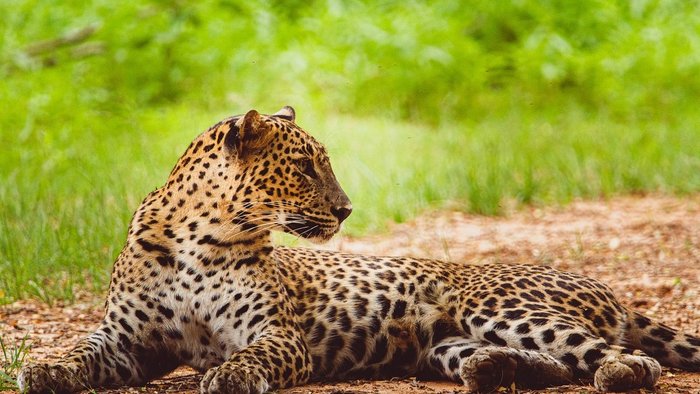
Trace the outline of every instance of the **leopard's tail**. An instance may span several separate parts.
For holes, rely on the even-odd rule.
[[[629,310],[626,328],[625,341],[628,346],[642,351],[658,360],[662,365],[690,371],[700,371],[700,338],[686,334],[660,323],[654,321],[639,313]]]

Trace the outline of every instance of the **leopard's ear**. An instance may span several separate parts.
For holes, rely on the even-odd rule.
[[[290,106],[285,106],[272,116],[280,117],[293,122],[295,121],[295,110]]]
[[[273,135],[270,125],[264,121],[256,110],[250,110],[232,125],[225,139],[225,145],[229,148],[234,150],[239,158],[243,159],[261,149],[270,143]]]

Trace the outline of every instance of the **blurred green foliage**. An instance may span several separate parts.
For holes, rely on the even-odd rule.
[[[268,113],[288,104],[297,108],[300,124],[328,145],[341,184],[346,188],[356,208],[347,225],[351,234],[381,230],[388,222],[406,220],[422,210],[446,204],[484,214],[499,214],[505,201],[529,204],[564,202],[574,198],[649,191],[692,192],[700,189],[700,112],[700,2],[679,0],[557,1],[254,1],[67,1],[11,0],[0,2],[0,160],[0,302],[31,295],[47,301],[72,298],[79,287],[100,291],[107,281],[111,262],[120,249],[130,215],[146,193],[162,184],[173,163],[195,135],[223,117],[255,108]]]
[[[700,3],[693,1],[606,0],[577,2],[556,0],[470,1],[206,1],[194,3],[178,1],[71,1],[49,3],[31,0],[2,2],[1,43],[5,94],[28,104],[43,95],[46,106],[78,106],[82,109],[117,111],[184,100],[216,109],[246,105],[274,105],[289,101],[308,103],[315,108],[432,121],[468,118],[504,110],[518,100],[533,106],[554,105],[573,96],[581,104],[626,115],[675,106],[700,90]],[[73,62],[67,49],[51,52],[54,70],[40,69],[43,57],[27,57],[25,49],[31,43],[91,25],[99,26],[93,40],[105,45],[102,55]]]

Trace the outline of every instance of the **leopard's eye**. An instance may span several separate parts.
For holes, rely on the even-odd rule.
[[[313,162],[310,159],[306,158],[302,158],[304,159],[297,160],[296,164],[301,172],[306,175],[314,179],[317,175],[315,171],[313,166]]]

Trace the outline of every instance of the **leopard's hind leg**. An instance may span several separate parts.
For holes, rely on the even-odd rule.
[[[570,383],[573,378],[570,368],[553,357],[541,352],[492,345],[487,343],[464,337],[449,337],[436,344],[428,351],[424,365],[425,374],[437,375],[463,384],[470,390],[476,392],[490,392],[500,387],[509,387],[514,383],[520,387],[536,388],[560,385]]]
[[[656,359],[663,365],[690,371],[700,371],[700,338],[680,331],[650,319],[640,313],[628,310],[624,339],[626,344],[636,349],[640,349]]]
[[[545,322],[538,320],[530,320],[527,337],[520,337],[518,341],[510,332],[500,333],[502,339],[510,346],[522,345],[525,338],[530,347],[554,357],[572,370],[574,378],[588,382],[592,377],[595,387],[601,391],[629,390],[643,388],[653,389],[660,376],[661,368],[658,361],[638,350],[634,350],[621,346],[609,344],[605,339],[594,334],[585,328],[571,321],[553,319]]]

